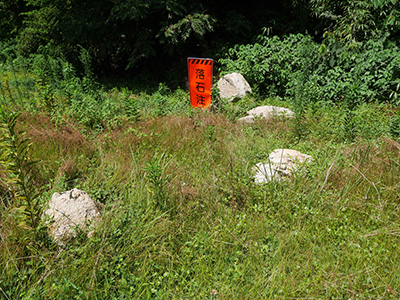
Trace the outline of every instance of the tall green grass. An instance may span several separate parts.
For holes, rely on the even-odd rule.
[[[388,105],[364,104],[352,110],[352,139],[348,136],[346,116],[339,106],[305,105],[301,119],[259,120],[250,126],[236,123],[235,118],[246,112],[241,106],[251,108],[261,103],[250,96],[238,102],[238,108],[223,103],[217,112],[191,110],[185,91],[171,91],[163,84],[151,95],[136,93],[125,89],[79,88],[84,79],[74,74],[69,81],[73,88],[58,87],[49,81],[38,81],[39,75],[16,68],[15,76],[4,63],[0,73],[2,85],[1,103],[9,109],[22,112],[15,125],[16,132],[23,131],[32,144],[26,156],[38,159],[32,181],[41,192],[38,201],[44,205],[54,192],[60,192],[76,187],[87,191],[92,198],[104,204],[103,221],[91,238],[83,234],[60,249],[49,240],[38,243],[26,239],[32,236],[20,225],[6,180],[9,175],[5,172],[9,153],[0,148],[0,194],[1,200],[0,219],[0,296],[5,299],[307,299],[397,299],[400,293],[399,238],[400,191],[400,145],[390,123],[394,109]],[[304,172],[296,174],[289,180],[255,185],[251,168],[278,148],[292,148],[313,156],[313,161]],[[265,99],[263,103],[276,104],[280,99]],[[300,136],[296,128],[300,122],[303,129]],[[0,138],[0,144],[4,145],[4,133]],[[96,110],[104,105],[108,109]]]

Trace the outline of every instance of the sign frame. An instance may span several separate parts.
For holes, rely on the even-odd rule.
[[[202,108],[207,108],[211,105],[212,101],[212,96],[211,96],[213,81],[213,66],[214,60],[210,58],[189,57],[187,58],[188,70],[188,77],[189,83],[190,99],[192,107],[195,108],[199,107]]]

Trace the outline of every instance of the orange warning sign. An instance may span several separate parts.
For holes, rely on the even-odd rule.
[[[190,98],[192,107],[198,107],[205,108],[211,105],[211,91],[213,79],[213,59],[196,58],[190,57],[187,60],[188,64],[189,82],[190,94]]]

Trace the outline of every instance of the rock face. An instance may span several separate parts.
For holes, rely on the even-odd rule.
[[[298,169],[300,165],[304,163],[312,160],[312,157],[295,150],[285,149],[275,149],[269,156],[268,162],[264,163],[262,162],[258,163],[253,167],[254,177],[256,183],[262,183],[269,182],[273,180],[281,181],[284,178],[289,176]]]
[[[259,106],[247,112],[247,116],[238,119],[238,122],[249,123],[254,123],[255,119],[259,119],[260,118],[264,119],[269,120],[277,116],[281,116],[292,117],[294,116],[294,112],[286,108],[273,106]]]
[[[242,98],[248,93],[252,93],[251,87],[242,75],[238,73],[232,73],[226,75],[219,79],[218,84],[218,90],[219,88],[221,98],[228,99],[232,101]]]
[[[101,205],[92,200],[86,192],[74,188],[70,191],[64,192],[60,194],[58,193],[54,193],[49,203],[49,208],[44,211],[44,215],[50,217],[50,219],[55,221],[49,226],[50,234],[55,242],[59,245],[63,245],[72,238],[77,236],[77,226],[81,230],[88,232],[88,236],[90,236],[92,232],[90,232],[94,227],[101,217],[100,209]]]

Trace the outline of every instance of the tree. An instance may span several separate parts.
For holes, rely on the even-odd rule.
[[[213,30],[214,19],[202,10],[200,5],[197,9],[181,0],[97,0],[95,6],[92,1],[84,0],[53,1],[47,0],[25,0],[32,10],[24,14],[24,28],[19,37],[19,47],[22,53],[28,54],[36,51],[40,45],[50,43],[61,47],[67,56],[73,56],[78,49],[78,45],[87,49],[98,65],[106,65],[113,68],[132,67],[143,58],[148,58],[164,52],[173,53],[192,40],[201,41],[205,34]]]
[[[0,40],[4,40],[15,37],[18,31],[22,24],[22,18],[21,14],[27,10],[24,0],[0,0]]]
[[[325,23],[326,30],[331,31],[339,38],[344,40],[348,43],[351,43],[388,34],[395,36],[399,30],[400,20],[400,8],[398,0],[357,0],[353,1],[345,0],[310,0],[311,9],[314,15]]]

